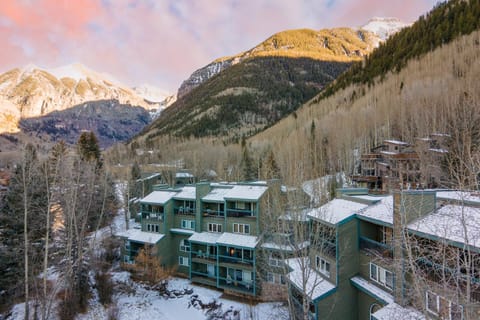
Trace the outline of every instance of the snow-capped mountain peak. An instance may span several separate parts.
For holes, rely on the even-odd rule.
[[[106,73],[100,73],[92,70],[82,64],[77,62],[75,63],[59,67],[45,70],[46,71],[54,76],[59,79],[64,78],[71,78],[77,81],[81,80],[85,80],[89,78],[96,81],[105,80],[114,83],[118,85],[121,83],[114,78],[114,77]]]
[[[170,96],[171,96],[171,94],[161,89],[148,84],[142,84],[142,85],[134,87],[133,89],[138,95],[142,97],[146,100],[152,102],[162,102]]]
[[[366,22],[368,23],[359,28],[365,30],[372,32],[378,36],[383,40],[385,40],[390,36],[405,27],[409,26],[410,24],[405,23],[400,20],[396,18],[390,17],[375,17]]]

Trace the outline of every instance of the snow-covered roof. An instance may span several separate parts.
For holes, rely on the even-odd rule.
[[[229,233],[223,233],[217,240],[217,244],[227,245],[232,246],[248,248],[255,248],[259,240],[257,237],[248,235]]]
[[[422,320],[426,318],[418,311],[412,308],[403,307],[395,303],[393,296],[389,293],[376,286],[360,276],[356,276],[350,279],[354,286],[360,288],[365,292],[366,292],[382,302],[387,305],[373,314],[376,320]]]
[[[187,229],[177,228],[172,228],[171,227],[170,232],[181,234],[191,235],[195,233],[195,231]]]
[[[390,155],[394,155],[398,154],[398,152],[386,151],[380,151],[381,154]]]
[[[395,303],[390,303],[381,309],[372,314],[373,318],[377,320],[424,320],[427,318],[423,314],[416,310],[412,308],[406,308],[399,305]]]
[[[433,213],[425,216],[409,224],[408,227],[411,230],[425,235],[429,235],[446,240],[469,245],[473,247],[480,248],[480,207],[474,207],[454,205],[445,205],[437,210]]]
[[[356,276],[350,279],[353,284],[362,289],[379,300],[386,304],[389,304],[394,302],[394,300],[393,296],[389,293],[374,285],[362,277],[358,276]]]
[[[351,197],[360,199],[369,201],[373,203],[377,202],[382,200],[384,198],[381,196],[363,195],[348,195]]]
[[[463,191],[457,191],[453,190],[455,191],[437,191],[436,194],[437,199],[452,200],[462,201],[466,202],[477,203],[480,205],[480,193],[469,192]]]
[[[127,238],[130,241],[132,241],[141,243],[154,244],[158,243],[164,236],[164,234],[155,233],[142,231],[137,229],[128,229],[128,230],[115,234],[119,237]]]
[[[192,186],[184,186],[174,197],[175,199],[186,200],[195,200],[196,198],[196,187]]]
[[[292,252],[297,250],[301,250],[309,246],[311,242],[307,241],[304,241],[294,246],[292,245],[278,244],[274,242],[266,242],[261,245],[261,247],[265,249],[276,250],[284,251],[288,252]]]
[[[406,142],[397,140],[384,140],[385,143],[393,144],[398,145],[410,145]]]
[[[287,274],[287,278],[291,284],[293,284],[300,292],[304,293],[307,297],[313,301],[321,297],[331,291],[335,289],[335,285],[330,282],[324,278],[313,269],[310,268],[310,263],[308,258],[295,258],[291,259],[287,259],[286,262],[288,266],[293,270]],[[303,284],[305,283],[305,289]]]
[[[175,178],[191,178],[195,177],[190,173],[186,172],[177,172],[175,176],[177,177]]]
[[[355,202],[342,199],[335,199],[320,207],[312,209],[308,214],[308,216],[314,219],[321,220],[331,224],[336,224],[352,216],[367,207],[367,205]]]
[[[189,239],[189,241],[193,242],[197,242],[211,244],[216,244],[218,239],[219,239],[222,234],[220,233],[206,232],[202,232],[200,233],[194,233]]]
[[[155,178],[161,175],[159,174],[161,173],[156,173],[152,174],[146,177],[135,180],[138,181],[138,182],[147,180]]]
[[[210,202],[225,202],[224,198],[226,193],[233,187],[230,186],[228,187],[214,187],[207,195],[202,198],[203,201]]]
[[[145,197],[141,200],[141,203],[156,204],[164,204],[177,194],[177,192],[164,190],[160,190],[162,191],[154,191]]]
[[[263,185],[235,185],[233,188],[228,190],[224,197],[227,200],[237,200],[235,199],[245,200],[256,201],[260,199],[263,194],[267,191],[268,187]]]
[[[448,150],[439,148],[431,148],[428,150],[434,152],[439,153],[448,153]]]
[[[393,226],[393,196],[388,196],[384,197],[374,197],[381,200],[374,204],[369,206],[362,210],[357,213],[358,216],[376,220]]]

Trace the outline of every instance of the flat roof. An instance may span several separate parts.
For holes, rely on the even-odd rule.
[[[342,199],[335,199],[318,208],[313,209],[308,213],[308,217],[326,222],[334,225],[354,215],[368,206],[368,205]]]
[[[267,191],[268,187],[263,185],[234,185],[234,187],[227,192],[224,196],[225,200],[236,200],[234,199],[245,200],[256,201],[260,199],[263,194]]]
[[[436,191],[436,195],[437,199],[451,200],[462,201],[473,203],[478,203],[480,206],[480,193],[478,192],[459,191],[457,190],[443,190],[441,191]]]
[[[127,238],[130,241],[149,244],[155,244],[159,242],[164,236],[164,234],[155,233],[142,231],[138,229],[128,229],[128,230],[115,234],[119,237]]]
[[[389,293],[378,287],[362,277],[358,276],[353,277],[349,280],[355,285],[363,290],[368,294],[372,296],[386,304],[389,304],[394,302],[394,300],[393,296]]]
[[[211,244],[216,244],[218,239],[222,234],[221,233],[207,232],[203,232],[199,233],[194,233],[189,239],[189,241],[194,242],[204,243]]]
[[[423,314],[416,310],[412,308],[406,308],[399,305],[395,303],[391,303],[372,314],[373,318],[377,320],[424,320],[427,318]]]
[[[179,234],[191,235],[195,233],[195,231],[189,229],[175,228],[171,228],[170,231],[171,232]]]
[[[196,187],[194,186],[186,186],[182,188],[181,189],[173,198],[181,200],[196,200]]]
[[[480,230],[478,227],[480,224],[480,207],[474,207],[455,205],[445,205],[434,212],[418,219],[407,226],[410,230],[418,232],[422,234],[429,235],[442,239],[468,245],[476,248],[480,248]]]
[[[393,225],[393,196],[389,196],[379,197],[380,201],[374,204],[369,206],[363,210],[359,211],[357,214],[358,216],[376,220],[385,223],[389,225]]]
[[[158,191],[154,191],[139,201],[142,203],[153,204],[164,204],[167,202],[177,194],[177,192],[169,190],[160,190]]]
[[[388,143],[398,145],[409,145],[408,143],[403,141],[397,140],[392,140],[388,139],[390,140],[384,140],[385,143]]]
[[[262,248],[266,249],[283,251],[288,252],[293,252],[297,250],[301,250],[309,246],[311,242],[307,241],[305,241],[295,245],[296,246],[290,245],[278,244],[274,242],[266,242],[261,245]]]
[[[252,236],[240,234],[232,233],[228,233],[225,232],[217,239],[216,243],[219,244],[239,247],[250,248],[255,248],[259,240],[256,236]]]
[[[300,292],[304,294],[313,301],[320,298],[329,292],[335,289],[335,285],[324,278],[315,270],[308,267],[306,267],[310,270],[305,270],[305,266],[309,266],[310,262],[308,258],[295,258],[291,259],[287,259],[286,262],[288,266],[293,270],[287,274],[287,278],[289,282],[295,286]],[[304,290],[304,282],[305,284],[305,293]],[[303,278],[307,275],[307,279]]]
[[[234,186],[216,186],[205,196],[201,199],[204,201],[209,202],[222,202],[226,201],[224,200],[225,194]]]

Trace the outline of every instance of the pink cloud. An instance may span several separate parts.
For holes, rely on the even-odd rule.
[[[249,49],[273,34],[283,30],[303,27],[318,29],[335,26],[359,26],[374,16],[396,16],[410,22],[433,6],[434,0],[383,1],[379,0],[342,0],[302,1],[280,0],[220,0],[198,1],[182,0],[148,1],[114,0],[103,4],[101,0],[45,0],[25,1],[0,1],[0,36],[4,41],[4,48],[0,54],[0,71],[32,62],[41,66],[52,67],[74,62],[81,62],[96,70],[109,73],[130,85],[149,82],[173,91],[195,70],[221,56],[230,55]]]

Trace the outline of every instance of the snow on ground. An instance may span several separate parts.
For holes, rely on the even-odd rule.
[[[189,305],[190,300],[192,295],[197,295],[203,303],[208,303],[215,300],[222,305],[222,314],[230,310],[235,310],[239,311],[239,318],[233,317],[233,312],[227,313],[229,315],[225,319],[253,320],[260,319],[264,320],[275,319],[288,319],[288,310],[279,303],[262,303],[252,306],[245,303],[225,299],[221,297],[222,292],[202,287],[191,285],[188,279],[173,278],[169,282],[169,289],[174,290],[193,289],[193,293],[175,298],[166,299],[160,296],[157,291],[151,290],[140,284],[133,282],[130,278],[128,272],[119,272],[113,274],[112,279],[117,283],[123,283],[134,289],[135,293],[117,291],[114,297],[118,310],[117,316],[119,320],[141,320],[146,319],[169,320],[203,320],[208,319],[208,315],[203,311]],[[88,314],[77,317],[78,320],[98,320],[107,319],[107,313],[100,305],[95,309],[90,310]]]
[[[158,292],[130,279],[130,273],[125,271],[112,272],[112,279],[115,285],[113,299],[117,308],[115,319],[120,320],[142,320],[146,319],[167,320],[205,320],[212,319],[205,311],[189,305],[192,295],[196,295],[205,304],[215,300],[221,304],[221,314],[227,315],[221,319],[230,320],[288,320],[288,308],[279,303],[260,303],[253,306],[245,302],[230,300],[222,296],[223,292],[203,287],[192,285],[188,279],[174,278],[170,279],[168,289],[181,291],[187,288],[193,289],[193,293],[175,298],[166,299],[160,296]],[[102,239],[116,232],[125,230],[124,208],[120,208],[111,225],[99,230],[90,236],[91,244],[94,251],[101,250],[99,246]],[[77,316],[76,320],[109,320],[109,310],[100,304],[96,290],[92,290],[92,297],[89,302],[89,312]],[[24,302],[13,306],[9,317],[5,320],[24,320]],[[123,203],[122,196],[122,184],[117,183],[116,188],[119,203]],[[52,267],[48,278],[54,278],[58,275]],[[56,312],[52,313],[50,320],[57,320]],[[90,276],[90,280],[93,284],[93,272]],[[238,311],[238,316],[234,316],[233,311]]]

